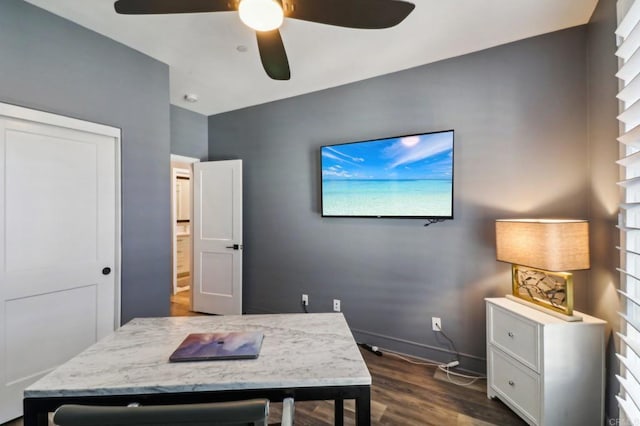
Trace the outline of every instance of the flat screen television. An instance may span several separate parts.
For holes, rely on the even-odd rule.
[[[325,146],[321,147],[321,167],[322,217],[370,217],[453,219],[453,158],[454,130],[441,131]]]

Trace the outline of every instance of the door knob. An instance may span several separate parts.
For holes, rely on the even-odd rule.
[[[231,246],[226,246],[226,248],[237,250],[241,249],[239,244],[234,244]]]
[[[111,271],[111,268],[109,267],[104,267],[102,270],[102,274],[105,275],[109,275]]]

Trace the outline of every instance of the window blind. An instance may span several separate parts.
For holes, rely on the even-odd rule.
[[[619,0],[617,4],[618,12],[618,26],[616,30],[617,48],[616,54],[619,65],[616,76],[619,80],[619,92],[617,96],[619,100],[620,144],[620,157],[618,161],[621,180],[619,184],[623,195],[618,218],[618,227],[620,231],[620,273],[622,310],[619,314],[621,318],[618,336],[620,340],[618,358],[620,362],[620,373],[617,377],[620,383],[620,393],[616,397],[620,407],[622,424],[640,425],[640,0]]]

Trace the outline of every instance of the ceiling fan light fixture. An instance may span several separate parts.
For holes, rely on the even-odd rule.
[[[241,0],[238,9],[240,19],[248,26],[257,31],[271,31],[277,29],[282,25],[284,16],[282,8],[278,2],[273,0]]]

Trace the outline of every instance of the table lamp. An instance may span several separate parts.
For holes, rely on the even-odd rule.
[[[496,260],[512,263],[512,299],[531,305],[535,308],[552,313],[568,321],[578,321],[582,318],[573,315],[573,274],[568,271],[590,269],[588,224],[587,220],[539,219],[498,219],[496,223]]]

